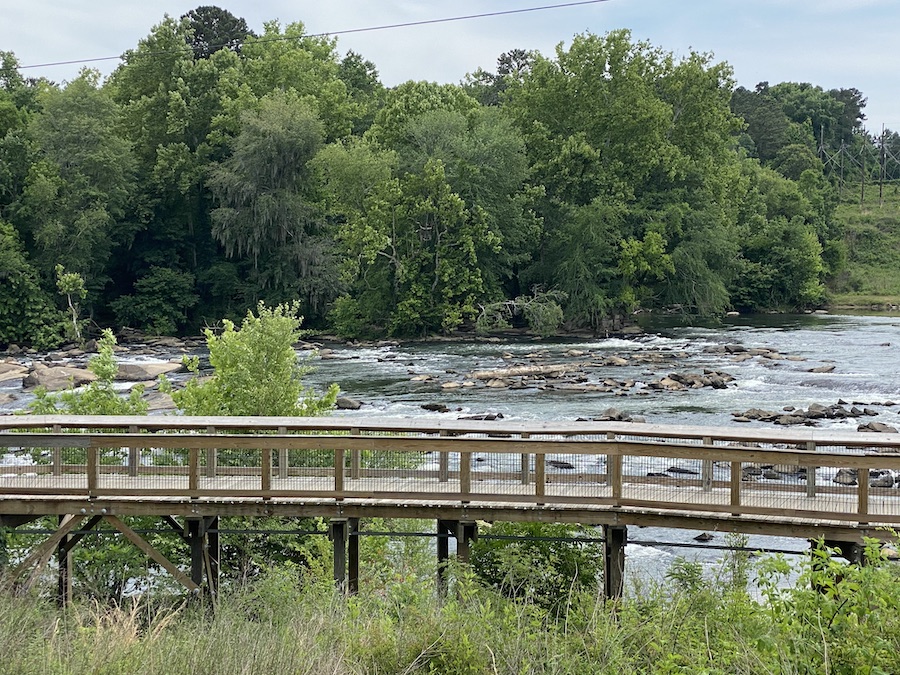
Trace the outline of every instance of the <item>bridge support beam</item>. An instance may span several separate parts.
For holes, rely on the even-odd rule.
[[[458,521],[437,519],[437,583],[438,591],[441,596],[446,595],[447,585],[447,566],[449,559],[449,540],[452,536],[456,541],[457,560],[462,563],[469,563],[471,551],[471,543],[478,538],[477,523],[473,521]]]
[[[190,549],[191,571],[191,579],[198,587],[202,587],[205,579],[207,591],[214,597],[218,595],[219,581],[220,541],[218,532],[219,522],[219,516],[197,518],[193,517],[186,518],[183,537],[189,545]]]
[[[359,543],[358,539],[359,521],[358,517],[348,519],[330,519],[328,535],[333,545],[333,575],[336,587],[345,594],[358,594],[359,580]]]
[[[627,541],[627,527],[623,525],[604,525],[603,529],[604,533],[604,595],[606,599],[618,599],[622,597],[624,590],[625,548]]]
[[[826,547],[837,550],[839,555],[851,563],[858,564],[865,564],[865,549],[863,545],[857,542],[848,541],[828,540],[827,539],[823,542]],[[819,545],[819,541],[811,540],[810,542],[811,548],[815,549]]]

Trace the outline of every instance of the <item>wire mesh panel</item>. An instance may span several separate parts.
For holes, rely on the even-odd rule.
[[[900,525],[900,455],[887,452],[899,444],[881,436],[786,430],[741,432],[647,425],[577,426],[570,423],[485,425],[414,420],[370,421],[357,427],[335,418],[284,420],[278,425],[266,420],[216,418],[161,421],[102,422],[95,418],[93,428],[80,418],[57,418],[26,433],[8,424],[0,434],[4,457],[0,473],[0,489],[11,493],[152,497],[387,500],[391,502],[570,506],[585,509],[615,507],[673,512],[788,518],[843,523]]]

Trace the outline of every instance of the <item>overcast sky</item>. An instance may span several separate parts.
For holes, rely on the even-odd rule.
[[[759,80],[809,82],[827,89],[855,87],[867,96],[868,129],[879,133],[882,125],[900,131],[900,73],[898,69],[897,42],[900,38],[900,2],[894,0],[606,0],[594,3],[516,14],[337,36],[341,53],[351,48],[376,64],[383,82],[390,86],[410,79],[457,83],[478,67],[493,70],[498,55],[513,48],[534,49],[550,56],[558,42],[569,43],[575,34],[587,31],[599,34],[618,28],[630,28],[634,36],[681,56],[692,49],[709,53],[733,66],[738,83],[751,89]],[[14,51],[22,66],[118,55],[135,46],[166,14],[177,17],[201,4],[199,0],[0,0],[0,50]],[[216,4],[247,20],[251,29],[260,33],[264,21],[277,19],[283,24],[302,21],[310,34],[560,4],[564,0],[458,0],[451,2],[400,0],[270,0],[266,2],[227,0]],[[25,69],[27,76],[45,76],[58,82],[75,77],[80,66],[71,65]],[[90,64],[108,75],[118,61],[102,61]]]

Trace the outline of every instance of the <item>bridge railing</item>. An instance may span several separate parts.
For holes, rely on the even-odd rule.
[[[756,430],[590,422],[549,423],[419,419],[110,417],[26,416],[0,418],[0,447],[6,456],[0,470],[0,499],[32,497],[164,497],[194,499],[390,500],[394,502],[523,505],[725,514],[900,525],[900,435],[813,430]]]

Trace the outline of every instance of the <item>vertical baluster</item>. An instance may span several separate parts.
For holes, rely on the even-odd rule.
[[[189,490],[191,498],[195,499],[200,496],[195,493],[199,490],[200,468],[200,448],[194,447],[188,449],[189,455]]]
[[[361,476],[361,450],[357,448],[351,450],[351,461],[350,474],[351,480],[358,480]],[[355,437],[361,436],[361,431],[358,427],[351,429],[351,435]]]
[[[449,482],[449,451],[439,451],[439,482]],[[446,430],[440,430],[439,435],[445,438],[448,434]]]
[[[206,448],[206,478],[215,478],[217,471],[217,448]],[[206,430],[206,434],[215,435],[217,429],[213,426],[208,426]]]
[[[860,524],[868,522],[869,492],[869,467],[858,468],[858,511]]]
[[[704,459],[702,462],[702,473],[701,477],[702,487],[704,491],[712,491],[713,473],[713,459]],[[713,445],[713,441],[711,437],[703,437],[703,445],[708,448]]]
[[[128,475],[135,478],[138,474],[138,470],[140,459],[140,448],[131,445],[128,450]],[[128,430],[129,434],[138,434],[138,427],[135,425],[131,425]]]
[[[278,449],[278,475],[279,479],[286,479],[289,475],[289,449],[286,447]],[[282,436],[287,435],[287,429],[284,425],[278,428],[278,434]]]
[[[530,457],[529,453],[521,453],[520,460],[520,480],[523,485],[527,485],[530,480]],[[523,433],[519,435],[521,439],[526,439],[530,438],[530,433]]]
[[[622,499],[623,475],[623,459],[618,447],[615,448],[616,453],[608,458],[608,477],[612,490],[612,497],[614,501],[614,506],[619,506]]]
[[[544,497],[546,493],[546,484],[545,455],[541,452],[535,452],[535,474],[534,478],[535,482],[535,495],[539,498]],[[543,505],[545,502],[539,499],[538,498],[537,505]]]
[[[807,467],[806,497],[813,498],[816,496],[816,476],[817,466],[812,465]],[[808,441],[806,444],[806,449],[811,452],[816,452],[816,445],[815,441]]]
[[[469,503],[465,497],[471,494],[471,463],[472,461],[471,452],[464,451],[459,453],[459,458],[460,466],[459,471],[460,491],[463,496],[462,503]]]
[[[730,464],[730,485],[731,489],[730,502],[733,508],[732,515],[736,516],[740,516],[741,493],[742,471],[742,463],[738,461],[732,461]]]
[[[99,457],[99,450],[95,447],[87,447],[87,477],[88,491],[90,496],[94,496],[100,485],[99,466],[100,468]]]
[[[58,446],[53,448],[52,453],[52,474],[59,477],[62,473],[62,448]],[[62,434],[62,429],[60,424],[53,425],[53,434]]]

